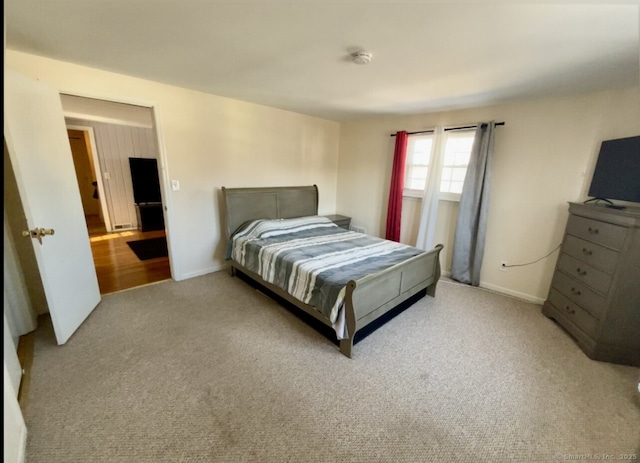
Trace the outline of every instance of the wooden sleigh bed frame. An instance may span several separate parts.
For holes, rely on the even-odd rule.
[[[385,270],[348,282],[344,301],[345,319],[349,338],[340,340],[340,351],[346,356],[351,358],[355,334],[359,331],[420,292],[435,296],[436,287],[441,274],[439,254],[443,246],[438,244],[433,250],[423,253]],[[238,228],[248,221],[260,219],[284,219],[318,215],[318,190],[316,185],[295,187],[233,188],[222,187],[225,205],[226,233],[228,241]],[[300,301],[278,287],[266,281],[259,275],[247,269],[232,259],[230,269],[232,276],[238,271],[326,325],[331,327],[331,323],[326,317],[311,306]]]

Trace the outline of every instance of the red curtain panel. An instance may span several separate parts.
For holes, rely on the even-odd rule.
[[[405,170],[408,135],[406,131],[399,131],[396,135],[396,139],[394,157],[393,168],[391,181],[387,217],[386,234],[385,239],[399,242],[400,240],[402,201],[403,195]]]

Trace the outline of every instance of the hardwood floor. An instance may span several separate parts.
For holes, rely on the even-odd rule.
[[[126,243],[130,241],[165,236],[165,230],[144,232],[137,230],[130,230],[112,233],[108,233],[97,217],[88,216],[87,221],[92,251],[101,294],[106,294],[169,279],[171,278],[170,266],[168,257],[157,258],[141,261],[134,253]]]

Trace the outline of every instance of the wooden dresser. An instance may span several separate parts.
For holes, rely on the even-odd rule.
[[[543,314],[554,319],[572,335],[586,355],[595,360],[636,366],[640,366],[640,208],[617,210],[593,204],[569,203],[570,214],[548,297],[542,308]]]

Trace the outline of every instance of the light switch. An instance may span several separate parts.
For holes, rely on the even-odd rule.
[[[172,180],[171,182],[171,186],[173,191],[177,191],[180,190],[180,184],[178,180]]]
[[[104,179],[106,180],[110,180],[110,173],[108,172],[104,172]]]

